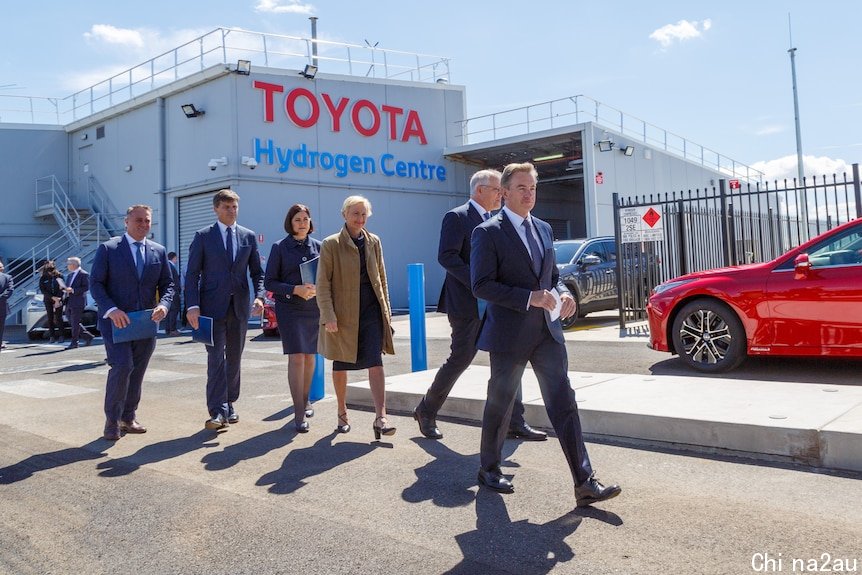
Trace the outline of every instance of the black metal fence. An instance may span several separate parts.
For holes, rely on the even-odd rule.
[[[768,261],[815,236],[838,225],[862,216],[859,164],[852,164],[852,174],[804,178],[801,183],[796,180],[761,184],[721,179],[717,187],[622,199],[614,193],[614,217],[617,248],[617,278],[621,329],[629,321],[645,320],[645,310],[650,291],[658,283],[694,271],[741,264]],[[641,265],[622,265],[637,260]]]

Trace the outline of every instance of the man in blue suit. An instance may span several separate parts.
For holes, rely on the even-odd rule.
[[[14,283],[11,275],[4,273],[4,264],[0,261],[0,349],[5,348],[5,343],[3,339],[6,317],[8,313],[8,300],[11,296],[14,290]]]
[[[443,438],[436,422],[436,416],[457,380],[470,365],[477,353],[476,341],[481,323],[479,303],[471,291],[470,274],[470,242],[473,229],[491,216],[491,211],[499,209],[501,204],[500,171],[487,169],[478,171],[470,179],[471,197],[468,202],[447,212],[442,223],[437,260],[447,271],[438,305],[438,311],[447,314],[451,329],[451,354],[437,372],[431,385],[413,413],[422,434],[431,439]],[[548,437],[546,433],[531,428],[524,420],[524,406],[517,396],[513,409],[508,437],[540,442]]]
[[[164,247],[148,238],[152,221],[152,209],[145,205],[135,205],[128,208],[125,220],[126,234],[113,238],[98,247],[90,276],[90,288],[99,309],[99,328],[104,342],[109,365],[104,408],[106,419],[103,437],[114,442],[126,433],[139,434],[147,431],[135,418],[140,399],[143,379],[156,343],[156,337],[115,343],[111,327],[124,328],[131,324],[127,313],[153,308],[151,320],[157,323],[165,317],[174,296],[174,289]]]
[[[511,493],[515,488],[501,473],[502,449],[519,383],[529,361],[538,380],[549,419],[560,442],[574,480],[577,506],[585,506],[617,496],[621,491],[618,485],[604,486],[594,476],[585,445],[574,392],[567,376],[568,363],[565,343],[559,317],[551,318],[550,312],[558,310],[561,317],[569,317],[576,312],[575,300],[559,278],[554,256],[552,231],[549,224],[530,215],[536,200],[537,173],[532,163],[507,164],[501,178],[505,206],[500,213],[475,229],[471,241],[471,278],[474,295],[489,302],[477,346],[490,352],[491,375],[483,418],[478,479],[480,483],[498,492]]]
[[[94,337],[81,323],[86,303],[86,295],[89,290],[89,274],[81,266],[81,261],[79,257],[74,256],[67,259],[67,266],[68,272],[65,283],[65,301],[66,313],[71,329],[71,344],[65,349],[76,349],[79,344],[79,339],[83,338],[85,347],[90,345]]]
[[[249,276],[254,286],[255,294],[252,312],[256,315],[262,311],[265,293],[263,273],[255,233],[251,230],[236,224],[239,207],[239,196],[231,190],[225,189],[214,194],[213,205],[218,221],[196,232],[189,249],[185,282],[185,293],[188,323],[197,330],[201,314],[213,318],[213,346],[207,346],[208,359],[206,396],[209,418],[204,424],[208,430],[222,430],[232,423],[238,423],[239,417],[233,406],[240,394],[240,365],[249,319]]]

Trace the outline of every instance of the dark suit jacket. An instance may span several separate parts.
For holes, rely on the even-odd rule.
[[[3,318],[8,314],[8,300],[12,295],[14,288],[13,280],[11,275],[4,273],[0,273],[0,314],[2,314]]]
[[[138,279],[135,265],[128,242],[125,235],[112,238],[98,247],[90,275],[90,289],[98,307],[101,318],[110,309],[115,307],[125,312],[135,311],[153,308],[157,304],[156,297],[160,296],[158,303],[169,309],[174,295],[174,287],[164,247],[148,239],[145,244],[145,265],[142,277]]]
[[[73,293],[66,294],[65,298],[66,306],[72,308],[83,310],[86,304],[86,295],[89,290],[89,273],[81,268],[79,268],[72,284],[67,286],[73,288]],[[71,275],[67,274],[66,279]]]
[[[471,267],[472,288],[474,295],[489,302],[480,332],[477,348],[484,350],[496,352],[516,352],[523,348],[525,339],[539,337],[543,324],[547,326],[553,338],[564,344],[563,334],[559,319],[550,323],[548,312],[539,308],[527,308],[531,291],[542,289],[550,290],[555,287],[562,293],[569,293],[560,280],[553,249],[552,232],[549,224],[536,218],[532,218],[543,247],[543,265],[539,277],[533,272],[531,259],[526,247],[505,212],[501,212],[476,228],[472,234]]]
[[[272,293],[275,301],[289,305],[292,310],[314,313],[318,313],[316,297],[306,301],[300,297],[292,297],[294,286],[303,284],[300,268],[300,264],[320,256],[321,241],[308,236],[306,246],[298,246],[295,239],[290,235],[272,245],[265,273],[265,288]]]
[[[218,224],[215,223],[196,232],[189,249],[185,282],[185,299],[187,309],[199,305],[201,314],[219,320],[225,318],[233,293],[234,311],[239,319],[247,321],[250,315],[250,298],[248,276],[254,285],[255,297],[265,297],[264,278],[255,233],[237,224],[236,229],[237,244],[235,248],[236,255],[233,263],[230,262]]]
[[[468,202],[449,211],[444,216],[441,229],[438,252],[438,261],[446,270],[446,274],[438,303],[437,311],[455,317],[478,319],[477,298],[472,294],[470,272],[471,236],[474,228],[485,221],[473,205]]]

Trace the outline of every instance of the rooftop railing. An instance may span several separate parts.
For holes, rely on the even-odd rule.
[[[449,58],[331,41],[226,28],[217,29],[64,98],[0,95],[0,122],[65,124],[93,114],[215,65],[233,66],[239,60],[249,60],[254,65],[277,68],[300,69],[316,60],[321,72],[327,73],[422,82],[434,82],[441,79],[449,80]],[[313,47],[316,43],[317,54],[313,56]]]
[[[716,170],[732,178],[740,178],[751,182],[762,181],[764,174],[758,170],[647,122],[584,95],[577,95],[566,98],[549,101],[467,119],[460,122],[465,145],[532,133],[539,131],[574,125],[590,121],[626,136],[634,141],[640,141],[711,169]],[[584,146],[595,144],[586,141]]]

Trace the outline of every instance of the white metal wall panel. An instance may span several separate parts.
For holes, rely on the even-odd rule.
[[[179,247],[177,252],[179,261],[180,274],[185,275],[189,247],[196,231],[212,223],[217,219],[213,210],[212,199],[216,192],[208,192],[201,194],[179,198],[178,213],[179,235]]]

